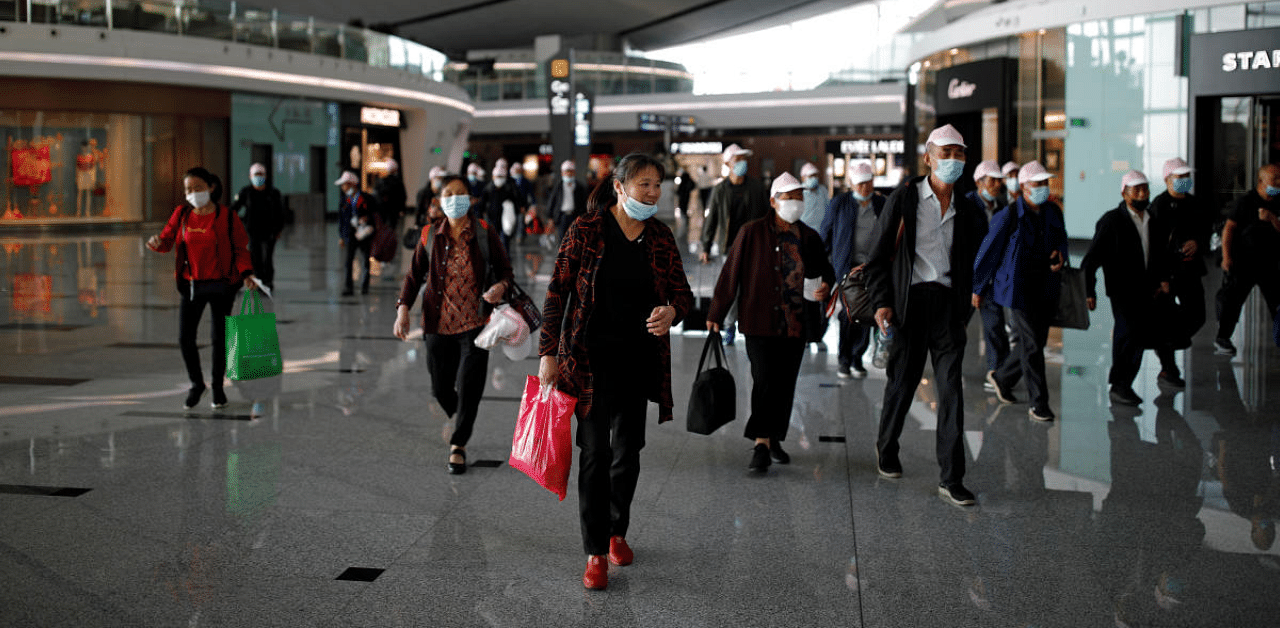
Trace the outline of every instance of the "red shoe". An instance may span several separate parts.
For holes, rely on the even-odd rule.
[[[603,590],[607,587],[608,581],[608,564],[605,556],[599,555],[589,556],[582,580],[585,588],[592,590]]]
[[[614,565],[621,566],[630,565],[634,559],[634,554],[623,537],[619,536],[613,536],[610,540],[610,547],[608,557],[610,563]]]

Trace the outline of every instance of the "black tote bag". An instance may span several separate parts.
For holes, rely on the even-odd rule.
[[[733,376],[725,366],[725,357],[720,333],[713,332],[708,334],[702,353],[689,401],[687,420],[687,431],[697,434],[710,435],[724,425],[733,421],[736,416],[736,390]],[[712,352],[715,357],[716,366],[703,371],[708,353]]]
[[[1086,330],[1090,327],[1085,270],[1065,265],[1061,270],[1061,290],[1056,310],[1050,325],[1056,327]]]

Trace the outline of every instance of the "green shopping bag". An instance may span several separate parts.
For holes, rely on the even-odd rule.
[[[226,317],[226,376],[232,380],[249,380],[281,375],[283,367],[277,331],[275,314],[265,312],[259,299],[257,290],[248,290],[242,299],[239,313]]]

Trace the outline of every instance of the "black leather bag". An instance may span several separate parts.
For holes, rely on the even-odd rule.
[[[687,431],[698,434],[709,435],[736,418],[736,390],[733,376],[725,366],[725,357],[720,333],[713,332],[708,334],[702,353],[689,401],[687,417]],[[708,353],[712,352],[715,356],[716,366],[703,371]]]
[[[868,326],[875,325],[874,310],[863,270],[857,269],[849,273],[839,284],[837,293],[846,312],[846,316],[859,325]]]
[[[1087,302],[1087,291],[1086,278],[1083,269],[1065,266],[1061,270],[1061,290],[1055,314],[1049,325],[1056,327],[1086,330],[1090,327],[1089,313]]]

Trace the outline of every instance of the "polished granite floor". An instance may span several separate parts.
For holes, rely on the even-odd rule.
[[[575,491],[563,503],[506,464],[521,386],[537,361],[491,357],[489,385],[469,451],[474,467],[463,477],[445,474],[449,424],[431,398],[420,342],[398,342],[391,334],[400,259],[365,297],[341,298],[333,233],[313,229],[289,233],[279,250],[276,311],[287,367],[283,377],[234,385],[226,411],[180,410],[186,384],[176,344],[177,316],[171,257],[147,252],[141,236],[4,238],[0,304],[0,626],[879,626],[1274,626],[1280,623],[1280,549],[1274,543],[1274,521],[1280,514],[1280,352],[1269,345],[1259,306],[1252,301],[1235,340],[1242,350],[1234,359],[1212,355],[1209,326],[1182,359],[1190,386],[1177,395],[1158,390],[1154,355],[1148,355],[1136,387],[1146,402],[1133,411],[1107,407],[1110,320],[1104,299],[1089,331],[1054,332],[1048,361],[1055,423],[1031,422],[1025,405],[1003,406],[983,390],[976,321],[965,361],[966,439],[977,508],[954,508],[935,495],[933,390],[922,384],[903,442],[904,479],[883,481],[874,472],[873,442],[885,375],[874,368],[868,380],[836,380],[832,354],[806,354],[788,444],[794,462],[749,476],[750,443],[740,436],[745,416],[710,437],[687,434],[682,417],[702,337],[673,337],[677,422],[650,426],[631,533],[636,564],[612,570],[607,592],[584,592]],[[518,274],[541,290],[551,261],[532,243],[517,256]],[[728,350],[744,409],[750,384],[743,347]]]

